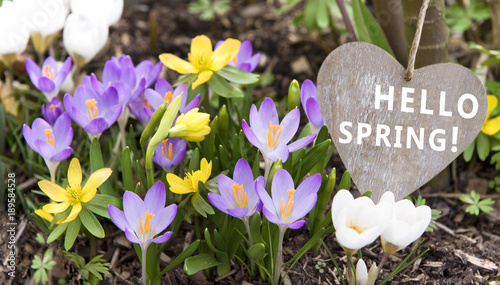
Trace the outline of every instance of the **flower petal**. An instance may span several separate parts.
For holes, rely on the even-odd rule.
[[[112,170],[109,168],[101,168],[91,174],[87,181],[85,185],[82,189],[82,192],[85,196],[85,193],[95,190],[103,183],[107,180],[112,173]]]
[[[80,212],[82,208],[82,207],[81,203],[74,203],[71,211],[69,215],[62,223],[64,223],[72,221],[77,217]]]
[[[229,38],[222,43],[213,53],[212,58],[213,60],[209,68],[214,71],[216,71],[227,65],[229,61],[233,59],[237,54],[241,45],[240,41],[235,39]]]
[[[300,87],[300,97],[302,105],[305,106],[308,99],[312,97],[317,98],[317,89],[313,82],[311,80],[307,79],[302,83],[301,89]]]
[[[157,237],[150,240],[149,240],[150,242],[159,243],[159,244],[164,243],[170,239],[170,238],[173,234],[174,233],[170,231],[168,232],[167,232],[162,235]]]
[[[126,191],[123,196],[123,204],[124,214],[127,221],[133,231],[138,232],[141,230],[139,224],[141,216],[144,216],[147,210],[143,201],[138,195],[130,191]]]
[[[59,203],[52,203],[44,205],[42,209],[48,213],[60,213],[64,211],[71,205],[70,202],[66,201],[65,202]]]
[[[94,190],[89,190],[83,193],[80,199],[81,202],[88,202],[94,198],[97,192],[97,189],[92,189]]]
[[[237,218],[241,218],[246,217],[249,212],[249,209],[247,208],[228,208],[227,211],[228,214],[232,216]]]
[[[192,87],[193,90],[200,85],[207,82],[209,80],[213,73],[214,72],[209,70],[205,70],[201,72],[198,75],[197,79],[193,82]]]
[[[108,211],[110,218],[115,225],[123,231],[125,231],[128,225],[128,223],[123,212],[121,210],[114,206],[110,204],[108,206]]]
[[[193,56],[204,55],[212,55],[212,44],[210,40],[207,36],[203,35],[199,35],[192,39],[190,49],[190,51]]]
[[[272,151],[266,154],[265,155],[274,162],[281,158],[282,162],[286,162],[289,156],[289,149],[286,145],[282,144],[280,145],[278,145],[278,147]]]
[[[288,148],[290,152],[293,152],[300,149],[301,148],[306,146],[312,142],[313,142],[317,135],[318,134],[314,134],[307,136],[300,139],[288,145]]]
[[[158,218],[154,217],[151,221],[151,227],[159,233],[160,232],[161,232],[170,225],[175,218],[175,217],[177,213],[177,206],[176,204],[172,204],[162,209],[156,214]]]
[[[170,186],[169,190],[174,193],[179,194],[186,194],[192,192],[196,192],[196,189],[195,189],[191,187],[182,179],[174,174],[168,173],[166,177],[168,182]]]
[[[290,223],[286,224],[287,227],[293,229],[298,229],[300,228],[305,224],[306,220],[300,220]]]
[[[277,110],[274,102],[271,98],[267,97],[266,97],[260,106],[259,111],[258,111],[260,116],[263,127],[266,128],[266,134],[267,132],[267,128],[269,128],[269,122],[270,122],[274,125],[279,125],[279,120]]]
[[[128,228],[126,228],[125,233],[125,235],[129,241],[133,242],[132,243],[144,244],[147,243],[142,241],[136,236],[137,235],[133,232]],[[148,244],[150,241],[147,242]]]
[[[499,130],[500,132],[500,117],[496,117],[492,119],[488,119],[484,124],[481,129],[482,132],[487,135],[495,135]]]
[[[300,121],[300,110],[298,109],[293,109],[285,116],[281,122],[280,126],[281,128],[280,132],[281,132],[277,142],[277,144],[287,144],[293,137],[297,131]]]
[[[324,121],[323,118],[318,102],[315,98],[309,98],[306,102],[305,107],[304,107],[306,115],[311,123],[313,124],[315,128],[319,129],[320,128],[324,125]]]
[[[275,174],[272,181],[271,187],[271,191],[273,203],[277,213],[281,210],[280,203],[285,204],[288,198],[288,190],[295,190],[294,182],[291,176],[287,171],[283,169],[279,169]]]
[[[242,128],[245,135],[249,142],[260,150],[264,155],[264,149],[261,143],[251,128],[250,128],[245,120],[242,120]]]
[[[60,186],[56,184],[46,180],[45,180],[38,182],[38,184],[40,188],[48,197],[54,201],[59,202],[68,201],[68,198],[66,194],[66,190]]]
[[[160,181],[157,181],[147,192],[144,201],[147,210],[148,210],[152,213],[156,214],[160,213],[161,210],[165,208],[166,197],[166,193],[164,184]]]
[[[208,199],[211,204],[222,212],[228,214],[228,209],[232,207],[232,206],[227,199],[218,194],[210,192],[209,194],[208,192]]]
[[[73,158],[70,163],[70,165],[68,169],[68,179],[69,185],[73,188],[80,188],[82,180],[82,174],[79,160],[77,158]]]
[[[177,71],[177,72],[182,74],[193,73],[197,73],[198,71],[195,67],[188,62],[172,54],[168,53],[164,53],[159,56],[160,61],[168,68]]]

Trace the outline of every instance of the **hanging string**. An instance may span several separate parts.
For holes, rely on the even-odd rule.
[[[404,75],[405,79],[409,81],[413,78],[414,68],[416,56],[421,36],[423,26],[426,13],[430,0],[424,0],[421,7],[418,17],[417,26],[415,34],[410,51],[408,61],[408,66]]]

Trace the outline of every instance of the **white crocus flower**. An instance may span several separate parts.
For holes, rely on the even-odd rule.
[[[365,262],[361,259],[359,259],[356,266],[356,280],[358,285],[374,285],[377,278],[378,272],[378,268],[375,263],[371,266],[370,270],[368,272]],[[350,284],[355,284],[355,282],[350,281]]]
[[[391,203],[393,204],[393,216],[392,220],[381,236],[381,241],[385,252],[389,254],[393,254],[398,250],[406,247],[420,237],[425,231],[431,220],[431,211],[430,207],[423,205],[416,207],[414,205],[411,201],[404,199],[397,202],[394,201],[394,194],[391,192],[385,192],[380,201]]]
[[[30,26],[32,42],[35,49],[39,55],[43,55],[48,47],[54,40],[58,32],[62,30],[64,26],[66,18],[69,12],[69,6],[62,0],[16,0],[17,4],[20,5],[23,11],[23,24]]]
[[[10,65],[14,62],[17,55],[22,53],[26,48],[29,39],[30,29],[23,21],[23,14],[22,7],[16,2],[4,1],[0,7],[0,61],[7,65]]]
[[[65,48],[71,56],[73,60],[79,67],[83,66],[94,58],[99,51],[103,48],[107,40],[109,29],[105,22],[97,18],[84,13],[72,13],[67,17],[63,33],[63,39]]]
[[[350,192],[346,190],[340,190],[335,196],[332,202],[332,220],[336,231],[335,233],[338,241],[348,255],[352,255],[359,249],[375,241],[386,228],[392,216],[392,208],[389,202],[380,202],[377,206],[369,197],[361,197],[354,199]]]
[[[70,5],[72,12],[81,13],[91,14],[104,20],[108,26],[114,25],[118,22],[121,17],[123,10],[124,4],[124,0],[89,0],[85,1],[79,0],[70,0]]]

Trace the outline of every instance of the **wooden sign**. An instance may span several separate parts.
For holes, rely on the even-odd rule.
[[[411,81],[406,81],[403,76],[405,69],[388,53],[374,45],[360,42],[344,44],[330,53],[321,66],[318,76],[318,95],[322,114],[340,156],[361,193],[373,190],[372,199],[377,202],[385,191],[393,191],[398,200],[410,194],[434,177],[467,148],[479,132],[486,118],[487,106],[487,96],[483,85],[473,72],[462,66],[449,63],[431,65],[415,70]]]

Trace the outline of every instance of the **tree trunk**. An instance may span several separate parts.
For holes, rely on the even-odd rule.
[[[500,0],[490,0],[486,2],[488,2],[490,9],[491,16],[492,32],[492,40],[493,48],[496,49],[500,49]]]
[[[403,22],[403,15],[402,11],[401,0],[373,0],[373,1],[378,22],[382,28],[387,39],[393,51],[396,58],[402,65],[406,65],[407,61],[408,52],[406,48],[405,33]]]
[[[449,31],[445,21],[445,5],[444,0],[430,0],[429,6],[427,10],[425,20],[422,31],[422,35],[416,57],[415,68],[417,68],[437,63],[448,62],[448,37]],[[402,0],[403,14],[407,48],[408,53],[411,47],[415,33],[418,17],[423,0]]]

